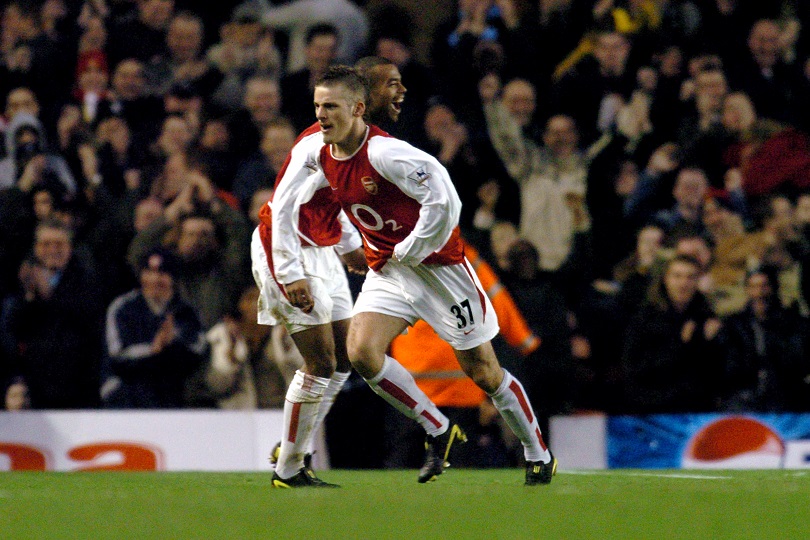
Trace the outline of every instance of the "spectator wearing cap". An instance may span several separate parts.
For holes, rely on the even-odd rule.
[[[168,250],[158,247],[145,253],[139,262],[139,287],[114,299],[107,311],[105,338],[106,352],[102,366],[101,400],[104,408],[178,408],[185,405],[184,390],[191,376],[205,361],[206,343],[200,322],[193,308],[178,295],[174,284],[181,267],[178,258]]]

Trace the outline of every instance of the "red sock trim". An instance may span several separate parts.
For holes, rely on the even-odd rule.
[[[412,398],[402,389],[392,382],[386,379],[382,379],[377,385],[384,390],[384,391],[409,408],[414,409],[418,403]]]
[[[510,390],[515,394],[522,409],[530,424],[534,421],[533,414],[529,405],[526,397],[522,391],[519,383],[514,379],[509,386]]]
[[[441,427],[441,423],[432,415],[428,412],[426,411],[422,411],[420,415],[424,417],[433,424],[437,428]]]
[[[538,428],[536,428],[536,435],[540,444],[541,448],[545,451],[547,451],[547,447],[544,441],[540,430],[538,426]]]
[[[293,403],[292,405],[291,418],[289,430],[288,441],[292,443],[295,443],[297,436],[297,430],[298,428],[301,403]]]

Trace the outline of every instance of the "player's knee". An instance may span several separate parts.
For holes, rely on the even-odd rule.
[[[334,347],[327,343],[316,342],[307,344],[305,347],[298,347],[302,355],[308,372],[317,376],[330,377],[336,368],[337,362]]]
[[[348,357],[353,367],[363,374],[365,368],[371,368],[379,363],[379,361],[384,357],[385,351],[379,347],[374,343],[363,340],[355,340],[349,339],[347,346]]]
[[[465,362],[463,365],[465,373],[472,379],[474,383],[485,391],[489,393],[495,392],[498,388],[503,377],[503,372],[497,361],[493,362],[484,361],[482,360],[471,362]]]

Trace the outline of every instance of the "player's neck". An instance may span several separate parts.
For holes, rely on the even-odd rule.
[[[351,156],[358,150],[365,140],[368,127],[365,122],[359,121],[353,126],[348,136],[341,141],[333,144],[331,149],[332,155],[336,158],[346,158]]]

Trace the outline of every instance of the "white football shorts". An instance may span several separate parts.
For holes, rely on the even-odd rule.
[[[254,229],[251,246],[252,273],[260,292],[258,303],[258,323],[266,325],[283,324],[291,335],[310,327],[350,318],[353,301],[345,271],[341,260],[333,247],[302,247],[303,264],[314,302],[314,309],[308,314],[290,304],[270,271],[258,229]]]
[[[468,350],[493,339],[499,332],[497,316],[492,305],[471,265],[465,258],[464,263],[450,266],[428,265],[408,266],[389,260],[379,272],[369,270],[352,313],[374,312],[402,318],[412,325],[419,319],[423,319],[436,331],[439,336],[457,350]]]

